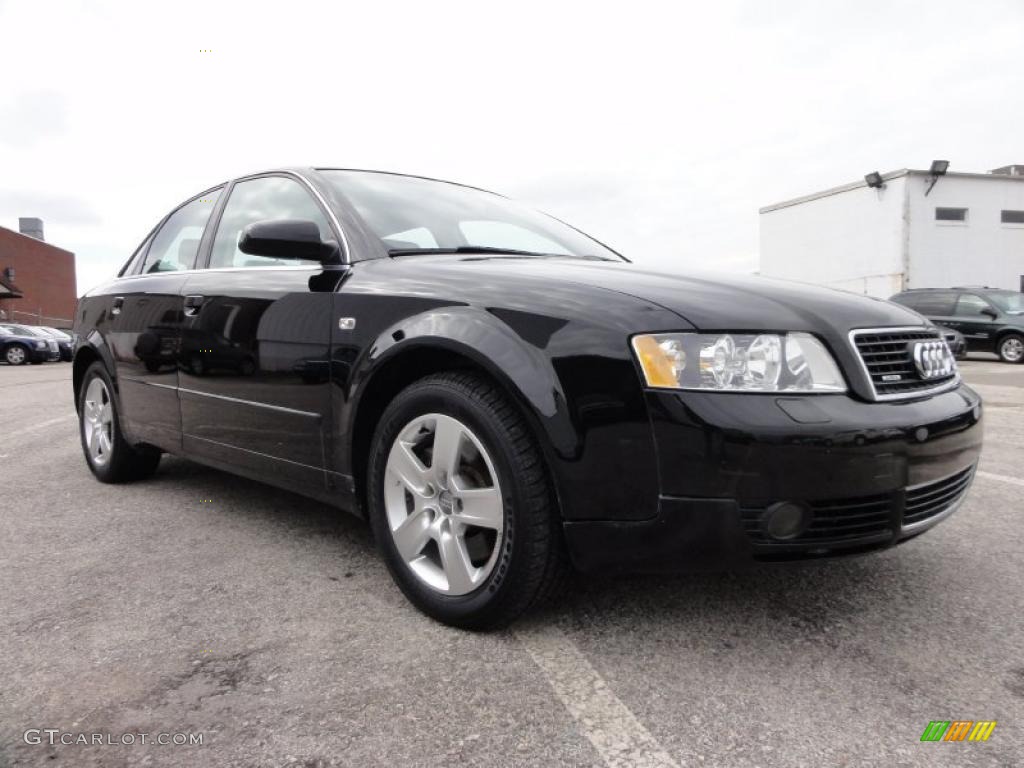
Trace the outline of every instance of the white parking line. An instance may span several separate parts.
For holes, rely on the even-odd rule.
[[[1024,479],[1014,477],[1005,475],[987,472],[978,470],[980,471],[976,471],[976,475],[983,478],[1007,483],[1020,486],[1024,486]]]
[[[610,768],[679,768],[677,764],[634,715],[612,691],[567,635],[556,627],[546,626],[516,632],[516,636],[529,653],[565,707],[575,719],[587,738]]]
[[[10,438],[32,433],[55,425],[76,418],[76,414],[67,414],[67,415],[34,424],[30,426],[26,427],[6,433],[5,438]]]

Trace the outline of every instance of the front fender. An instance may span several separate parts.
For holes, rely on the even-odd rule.
[[[410,349],[428,347],[446,349],[467,357],[483,368],[530,407],[538,421],[543,424],[552,448],[559,454],[568,457],[578,452],[579,440],[567,412],[565,395],[550,360],[542,350],[527,344],[506,324],[489,312],[470,306],[450,306],[409,318],[385,330],[376,340],[365,357],[365,365],[353,378],[353,390],[357,397],[372,374],[398,355]]]
[[[654,443],[639,382],[624,339],[615,332],[585,323],[525,312],[446,304],[401,319],[381,331],[352,364],[342,420],[350,437],[362,399],[374,389],[374,377],[408,352],[430,348],[457,353],[485,371],[517,399],[542,445],[566,519],[641,519],[656,515],[658,479]]]

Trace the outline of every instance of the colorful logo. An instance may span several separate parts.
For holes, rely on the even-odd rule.
[[[988,741],[998,721],[930,721],[919,741]]]

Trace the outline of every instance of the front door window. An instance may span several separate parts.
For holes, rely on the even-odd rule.
[[[209,266],[213,268],[234,267],[261,267],[294,264],[319,265],[317,260],[285,260],[247,254],[238,249],[238,241],[244,227],[258,221],[289,219],[311,220],[318,225],[322,241],[334,240],[325,215],[310,194],[299,182],[287,177],[271,176],[240,181],[233,187],[221,218],[213,245]]]

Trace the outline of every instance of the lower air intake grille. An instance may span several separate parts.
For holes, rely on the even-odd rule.
[[[904,526],[911,525],[928,519],[943,512],[959,500],[967,492],[975,468],[971,467],[947,478],[927,484],[907,489],[903,522]]]
[[[741,507],[740,511],[743,528],[750,542],[755,546],[784,547],[832,546],[837,544],[852,545],[879,538],[891,537],[893,533],[893,498],[890,494],[829,501],[820,501],[811,503],[812,521],[804,532],[792,539],[776,541],[767,536],[762,527],[762,516],[769,505]]]

